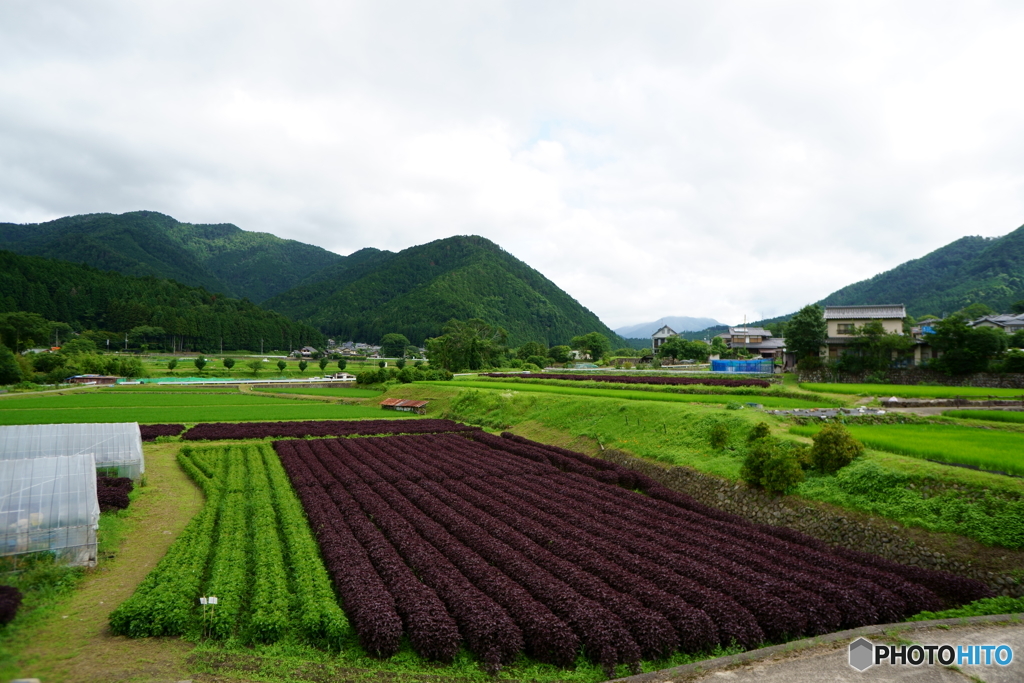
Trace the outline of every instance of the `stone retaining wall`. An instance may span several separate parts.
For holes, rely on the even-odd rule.
[[[1024,373],[980,373],[958,376],[951,376],[917,367],[899,369],[892,369],[885,372],[887,382],[894,384],[916,385],[922,383],[950,386],[1021,389],[1024,395]],[[824,383],[873,383],[868,378],[868,373],[833,373],[823,369],[800,373],[799,382]]]
[[[872,517],[865,523],[866,515],[847,514],[837,508],[799,499],[792,496],[776,497],[748,487],[744,483],[725,480],[687,467],[669,466],[638,458],[617,450],[605,450],[600,457],[649,476],[672,489],[691,496],[700,502],[742,517],[754,523],[789,527],[830,544],[875,554],[890,560],[932,569],[942,570],[983,581],[999,594],[1024,598],[1024,587],[1009,576],[1000,576],[973,568],[901,536],[900,527],[880,517]]]

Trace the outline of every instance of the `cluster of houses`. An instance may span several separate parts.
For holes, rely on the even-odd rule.
[[[849,349],[856,335],[855,330],[872,321],[880,321],[886,333],[905,334],[906,309],[903,304],[884,305],[830,306],[824,307],[824,318],[827,324],[827,337],[819,355],[824,359],[835,360]],[[765,359],[783,359],[787,366],[792,365],[796,359],[786,355],[785,341],[784,337],[774,337],[770,331],[760,327],[738,326],[716,336],[723,340],[729,349],[744,349],[753,356]],[[934,332],[933,326],[938,319],[925,319],[910,327],[908,332],[914,343],[912,365],[919,365],[937,357],[937,353],[930,345],[927,337]],[[1002,329],[1009,335],[1024,329],[1024,314],[1002,314],[979,318],[969,323],[975,327],[992,327]],[[668,339],[679,335],[669,327],[665,325],[652,335],[652,347],[655,352]]]

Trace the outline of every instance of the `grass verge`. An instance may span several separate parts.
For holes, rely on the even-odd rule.
[[[956,397],[979,398],[995,397],[1002,398],[1019,398],[1024,396],[1024,390],[976,387],[925,386],[919,385],[823,383],[799,383],[800,388],[815,392],[869,396],[895,396],[903,398],[952,398]]]

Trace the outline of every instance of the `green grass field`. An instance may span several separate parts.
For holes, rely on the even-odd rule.
[[[54,394],[43,396],[27,396],[0,400],[0,425],[105,422],[175,423],[340,419],[380,418],[382,411],[376,407],[353,406],[240,393],[151,393],[94,391],[86,393]],[[389,413],[386,417],[403,417],[402,413]]]
[[[963,419],[969,419],[1010,423],[1024,423],[1024,412],[995,410],[952,410],[943,412],[943,416]]]
[[[953,398],[957,396],[971,398],[984,398],[990,396],[1004,398],[1015,398],[1024,396],[1024,390],[974,387],[925,386],[911,385],[867,384],[824,383],[802,383],[798,386],[805,390],[824,393],[886,397],[895,396],[902,398]]]
[[[253,387],[254,392],[269,393],[279,393],[334,397],[345,398],[369,398],[379,396],[383,393],[379,390],[341,387],[335,388],[310,388],[290,387]]]
[[[559,385],[493,381],[456,380],[448,382],[413,383],[453,387],[482,389],[494,391],[518,391],[625,400],[660,402],[722,404],[751,402],[774,408],[805,408],[832,405],[832,400],[816,401],[812,399],[805,400],[762,395],[754,396],[715,394],[684,394],[659,391],[649,391],[614,389],[601,389]]]
[[[848,425],[852,435],[869,447],[898,454],[978,467],[982,469],[1024,476],[1024,434],[1012,432],[951,425],[925,424],[898,425]],[[804,436],[811,436],[819,430],[820,426],[797,426],[790,429],[792,433]]]

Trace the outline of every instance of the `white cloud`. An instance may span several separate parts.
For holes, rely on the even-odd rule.
[[[152,209],[192,222],[230,222],[348,253],[365,245],[395,250],[454,234],[485,235],[539,270],[614,327],[673,314],[711,316],[726,321],[781,314],[968,234],[1002,235],[1022,222],[1024,96],[1016,86],[1023,11],[1014,3],[622,3],[196,2],[21,2],[0,4],[0,220],[30,222],[76,213]]]

